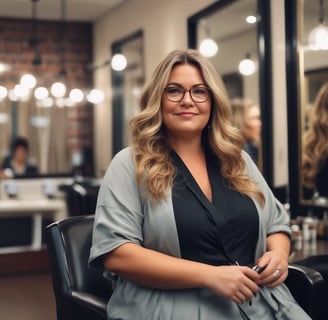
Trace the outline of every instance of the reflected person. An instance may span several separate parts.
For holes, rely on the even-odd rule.
[[[118,152],[109,165],[99,191],[94,223],[93,238],[89,261],[90,265],[101,269],[112,282],[114,290],[107,307],[107,320],[198,320],[221,319],[279,319],[310,319],[293,298],[284,283],[288,273],[288,260],[290,249],[290,231],[288,215],[281,204],[276,200],[257,167],[246,152],[242,150],[243,140],[237,129],[231,125],[231,113],[229,100],[221,78],[210,61],[194,50],[175,50],[161,60],[141,97],[140,103],[142,111],[131,119],[131,145]],[[264,269],[260,274],[251,267],[255,264]]]
[[[302,159],[302,175],[305,194],[305,198],[315,195],[317,193],[323,197],[328,197],[328,82],[322,85],[315,98],[314,104],[309,113],[309,120],[308,124],[309,128],[305,135]]]
[[[10,178],[26,176],[33,176],[37,175],[38,171],[36,166],[30,163],[29,158],[29,144],[28,140],[24,137],[18,137],[13,140],[11,148],[11,155],[5,158],[1,167],[1,178]]]
[[[232,117],[233,123],[240,131],[245,140],[244,149],[251,157],[256,164],[259,164],[259,145],[261,137],[262,122],[261,121],[260,109],[257,104],[247,99],[236,98],[231,100]]]

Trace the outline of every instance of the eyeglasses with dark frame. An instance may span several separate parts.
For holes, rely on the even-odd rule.
[[[204,85],[196,85],[192,87],[188,90],[176,85],[170,85],[164,89],[164,92],[167,99],[172,102],[180,102],[182,101],[184,97],[186,92],[189,92],[191,98],[193,102],[197,103],[201,103],[207,101],[210,95],[210,88]]]

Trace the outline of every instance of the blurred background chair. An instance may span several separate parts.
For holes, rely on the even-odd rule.
[[[60,221],[54,222],[46,227],[46,240],[52,273],[53,287],[56,300],[57,320],[97,320],[106,319],[106,305],[112,293],[111,285],[110,281],[105,279],[100,271],[88,267],[88,258],[90,253],[94,215],[81,215],[79,216],[69,217]],[[327,320],[328,318],[323,316],[326,306],[322,301],[323,296],[326,300],[325,286],[324,279],[319,272],[310,268],[293,263],[289,265],[289,275],[286,281],[287,285],[297,301],[308,313],[315,320]]]
[[[85,215],[94,214],[95,212],[96,205],[99,188],[99,183],[89,180],[85,179],[80,181],[75,181],[69,185],[61,185],[60,190],[64,192],[65,196],[66,203],[68,216]]]
[[[104,278],[101,271],[88,267],[88,261],[92,238],[92,232],[94,217],[93,215],[85,215],[81,216],[71,217],[52,223],[45,228],[46,241],[52,276],[53,289],[55,294],[57,318],[59,320],[106,320],[106,306],[112,292],[110,281]]]

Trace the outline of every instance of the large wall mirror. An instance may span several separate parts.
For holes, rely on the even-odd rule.
[[[53,176],[70,175],[78,171],[85,176],[93,176],[93,106],[87,99],[87,95],[92,86],[92,73],[85,69],[92,60],[92,23],[51,21],[41,20],[37,22],[38,31],[34,19],[11,19],[0,18],[0,28],[1,32],[0,45],[0,167],[9,162],[14,153],[11,149],[12,140],[19,136],[27,139],[29,146],[28,159],[31,164],[38,168],[36,176]],[[31,176],[31,174],[19,172],[17,176]],[[32,1],[35,6],[37,1]]]
[[[328,29],[324,18],[328,16],[328,0],[285,0],[287,35],[286,39],[287,59],[287,87],[288,109],[289,139],[289,175],[292,211],[295,215],[304,214],[314,210],[319,214],[328,208],[328,72]],[[323,32],[316,43],[315,33],[319,28],[323,26]]]
[[[127,67],[121,71],[112,71],[113,110],[113,121],[112,125],[113,129],[113,155],[123,148],[123,147],[128,145],[129,133],[129,128],[128,123],[130,118],[139,111],[139,98],[144,82],[143,39],[143,32],[140,30],[124,38],[117,41],[112,44],[112,55],[119,53],[125,55],[127,62]]]
[[[269,1],[245,0],[221,0],[192,16],[188,20],[189,47],[201,50],[200,46],[205,38],[211,38],[218,46],[218,52],[213,56],[208,55],[225,82],[229,97],[233,102],[237,99],[250,101],[259,106],[262,124],[262,131],[258,147],[258,157],[256,162],[271,187],[273,183],[273,168],[272,121],[271,74],[271,63],[270,44],[271,40],[270,25],[270,5]],[[248,72],[240,69],[240,62],[246,58],[252,59],[255,69]]]

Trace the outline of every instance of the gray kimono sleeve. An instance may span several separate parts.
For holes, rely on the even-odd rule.
[[[89,265],[104,269],[100,257],[125,243],[130,242],[142,244],[143,240],[142,233],[143,216],[141,208],[141,200],[138,187],[135,180],[135,171],[130,148],[126,148],[121,151],[114,157],[109,166],[105,175],[99,191],[96,209],[93,231],[92,246],[90,252]]]

